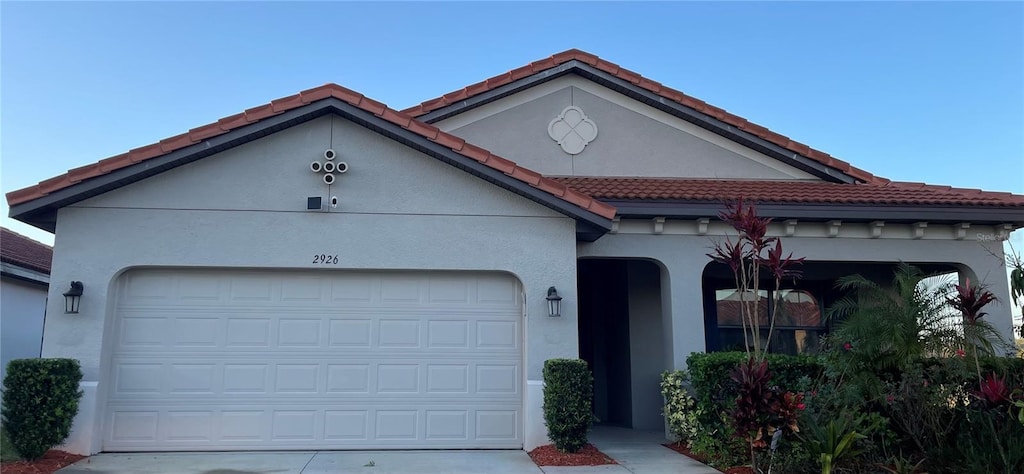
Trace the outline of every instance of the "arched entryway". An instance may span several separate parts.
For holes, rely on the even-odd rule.
[[[637,259],[580,259],[579,264],[579,327],[580,357],[588,362],[595,380],[594,411],[602,424],[647,430],[663,429],[662,402],[659,386],[661,372],[665,370],[665,339],[666,317],[662,307],[662,268],[654,261]]]

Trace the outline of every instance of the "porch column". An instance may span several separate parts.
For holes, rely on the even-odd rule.
[[[971,258],[965,258],[957,261],[963,265],[959,269],[960,284],[964,284],[969,278],[971,287],[982,283],[997,299],[985,308],[987,314],[985,318],[998,332],[1005,342],[1009,344],[1011,355],[1015,353],[1015,335],[1013,331],[1012,309],[1014,302],[1011,298],[1006,266],[1000,264],[998,259],[992,255],[987,254]],[[994,254],[1000,257],[1004,257],[1002,245],[992,249]]]
[[[706,351],[702,287],[702,274],[708,259],[704,253],[686,252],[685,256],[663,261],[669,277],[666,287],[670,304],[662,309],[668,313],[671,326],[671,366],[675,369],[686,369],[686,358],[692,353]]]

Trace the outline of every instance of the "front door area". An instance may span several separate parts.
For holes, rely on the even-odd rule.
[[[594,411],[601,424],[645,430],[661,430],[664,425],[661,409],[663,404],[659,386],[661,372],[667,368],[665,334],[672,334],[666,328],[662,299],[662,268],[652,261],[629,259],[581,259],[578,266],[579,296],[579,327],[580,357],[588,362],[594,376]]]

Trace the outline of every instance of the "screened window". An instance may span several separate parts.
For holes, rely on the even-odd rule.
[[[786,289],[778,291],[779,302],[778,307],[773,307],[774,292],[763,290],[759,291],[756,299],[752,291],[743,292],[736,289],[715,290],[718,328],[719,332],[719,347],[723,350],[743,350],[744,344],[753,345],[744,341],[742,309],[743,305],[748,304],[755,308],[761,330],[761,346],[766,341],[770,324],[773,319],[775,325],[769,352],[794,354],[812,352],[818,349],[821,337],[827,329],[822,320],[822,309],[819,300],[806,290]]]

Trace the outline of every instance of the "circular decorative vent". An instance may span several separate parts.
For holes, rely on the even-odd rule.
[[[568,106],[554,119],[549,123],[548,130],[549,136],[558,143],[565,153],[572,155],[581,153],[585,147],[597,137],[598,129],[595,123],[587,117],[579,107],[573,106]]]

